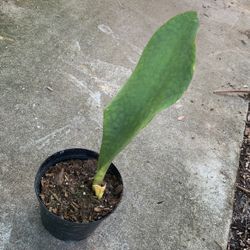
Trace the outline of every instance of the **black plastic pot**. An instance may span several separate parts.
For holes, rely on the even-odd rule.
[[[52,167],[57,163],[68,160],[75,159],[79,159],[83,160],[90,159],[98,159],[98,153],[85,149],[76,148],[72,149],[67,149],[56,153],[51,156],[44,161],[40,167],[36,175],[34,184],[35,188],[35,192],[39,202],[40,206],[41,219],[44,226],[52,235],[59,239],[64,240],[76,240],[74,241],[82,240],[88,237],[97,227],[109,214],[99,220],[87,223],[80,223],[72,222],[65,220],[49,211],[44,204],[39,195],[41,190],[41,179],[47,170]],[[115,175],[122,184],[122,179],[120,174],[116,167],[111,163],[108,173]]]

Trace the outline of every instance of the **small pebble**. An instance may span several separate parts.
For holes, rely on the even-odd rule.
[[[103,210],[99,207],[95,207],[94,210],[96,212],[101,212]]]
[[[176,119],[179,121],[181,121],[185,119],[185,116],[180,116]]]
[[[45,88],[52,92],[54,90],[50,87],[48,86]]]

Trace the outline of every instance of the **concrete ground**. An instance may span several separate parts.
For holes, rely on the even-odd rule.
[[[0,191],[0,250],[40,249],[135,250],[139,249],[166,250],[218,250],[226,248],[232,209],[233,188],[238,164],[239,147],[241,142],[247,104],[242,98],[214,95],[213,90],[250,87],[249,73],[250,61],[250,5],[248,0],[195,0],[191,1],[161,0],[110,0],[106,1],[78,0],[0,0]],[[120,207],[84,242],[62,242],[52,237],[40,223],[38,205],[33,188],[34,177],[41,162],[49,155],[59,150],[72,147],[83,147],[98,151],[101,137],[103,108],[130,75],[146,43],[157,27],[176,14],[191,9],[198,10],[200,18],[200,29],[197,42],[197,61],[196,72],[191,86],[180,102],[160,114],[115,160],[123,176],[126,192]]]

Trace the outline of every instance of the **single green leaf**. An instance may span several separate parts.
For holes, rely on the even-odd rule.
[[[195,59],[195,40],[198,27],[198,18],[196,12],[191,11],[175,16],[157,30],[145,48],[139,61],[134,71],[127,82],[112,101],[106,108],[104,112],[103,135],[101,149],[98,164],[99,177],[102,175],[101,172],[106,170],[113,159],[131,140],[142,128],[146,126],[159,111],[168,107],[177,101],[188,87],[193,75]]]

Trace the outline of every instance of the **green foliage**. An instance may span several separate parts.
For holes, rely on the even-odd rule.
[[[134,71],[129,79],[109,105],[106,108],[104,112],[103,135],[101,149],[98,164],[98,170],[93,183],[101,184],[108,168],[111,162],[114,158],[132,139],[138,132],[148,124],[157,113],[175,103],[182,95],[187,88],[192,78],[195,61],[195,40],[197,31],[199,24],[196,12],[191,11],[175,16],[157,30],[145,48],[141,57]]]

